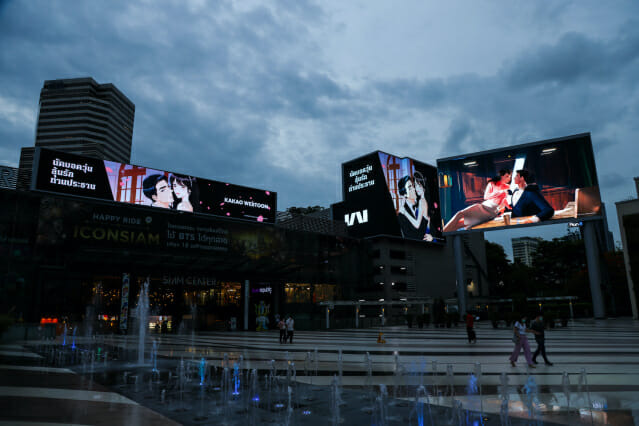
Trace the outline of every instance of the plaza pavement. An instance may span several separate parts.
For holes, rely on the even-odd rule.
[[[328,384],[338,368],[338,350],[342,350],[344,387],[361,387],[367,384],[365,357],[368,351],[372,362],[372,384],[395,386],[425,384],[431,394],[431,403],[450,406],[453,398],[461,400],[467,408],[481,405],[486,413],[499,413],[502,373],[507,373],[511,413],[523,412],[522,389],[530,374],[535,379],[544,411],[555,413],[554,422],[562,423],[561,413],[568,406],[582,410],[584,416],[591,416],[594,424],[639,425],[639,321],[618,320],[580,320],[571,322],[567,328],[552,329],[546,332],[547,353],[554,366],[545,366],[541,357],[536,369],[528,371],[522,352],[517,367],[511,367],[508,358],[513,346],[511,329],[493,329],[487,321],[476,324],[477,344],[468,344],[464,326],[449,328],[425,328],[387,327],[383,331],[386,344],[376,343],[380,329],[352,330],[296,331],[293,344],[280,344],[277,331],[255,332],[207,332],[185,335],[148,335],[149,346],[154,338],[159,344],[159,358],[195,360],[204,357],[210,365],[221,365],[225,353],[232,362],[243,355],[245,368],[268,370],[272,359],[281,372],[289,362],[294,362],[298,380],[319,385]],[[44,367],[39,355],[29,349],[35,342],[19,342],[0,346],[0,424],[20,425],[61,423],[70,424],[175,424],[170,420],[65,368]],[[466,397],[469,374],[480,367],[482,398]],[[135,348],[135,336],[107,336],[102,338],[106,345]],[[318,352],[317,375],[314,375],[314,364],[306,361]],[[563,372],[568,374],[570,386],[562,386]],[[447,365],[452,365],[453,376],[446,376]],[[395,374],[397,362],[400,366],[400,374]]]

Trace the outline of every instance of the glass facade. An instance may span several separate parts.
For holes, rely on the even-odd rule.
[[[365,241],[329,235],[291,230],[268,224],[257,224],[162,211],[142,206],[122,206],[107,202],[89,201],[71,197],[1,190],[0,199],[4,207],[0,215],[0,246],[4,279],[0,299],[5,312],[11,310],[26,321],[38,321],[44,317],[79,322],[92,317],[99,320],[97,327],[120,331],[123,305],[131,318],[142,285],[148,280],[150,305],[158,331],[164,327],[169,330],[182,328],[211,329],[229,328],[233,322],[239,328],[244,328],[244,314],[248,313],[248,329],[273,328],[277,315],[294,314],[299,328],[320,328],[324,313],[318,302],[354,297],[355,290],[371,280],[370,249]],[[123,274],[128,274],[130,289],[123,286]]]

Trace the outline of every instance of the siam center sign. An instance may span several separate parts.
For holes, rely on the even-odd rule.
[[[92,198],[190,213],[195,213],[265,223],[274,223],[277,209],[277,193],[270,191],[257,189],[161,170],[75,155],[41,148],[37,148],[34,159],[34,170],[31,188],[33,190]]]

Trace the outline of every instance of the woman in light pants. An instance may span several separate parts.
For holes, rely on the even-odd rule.
[[[530,346],[526,333],[531,333],[536,334],[536,331],[526,328],[526,316],[523,316],[521,320],[516,322],[514,326],[514,331],[513,342],[515,343],[515,347],[509,359],[514,368],[521,350],[523,347],[526,360],[530,368],[536,368],[532,361]]]

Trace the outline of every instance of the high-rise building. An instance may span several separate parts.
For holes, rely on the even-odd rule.
[[[130,162],[135,107],[133,103],[112,84],[99,84],[90,77],[86,78],[51,80],[46,80],[40,94],[39,109],[35,146],[127,163]]]
[[[126,163],[130,163],[135,107],[133,103],[112,84],[99,84],[91,77],[85,78],[46,80],[41,90],[35,140],[35,147],[47,148],[82,155]],[[22,149],[19,168],[20,172],[18,187],[22,187],[30,181],[31,168],[33,163],[33,148],[27,147]]]
[[[520,262],[532,268],[532,261],[533,257],[537,250],[539,243],[542,239],[541,238],[521,237],[519,238],[512,238],[513,257],[515,262]]]

